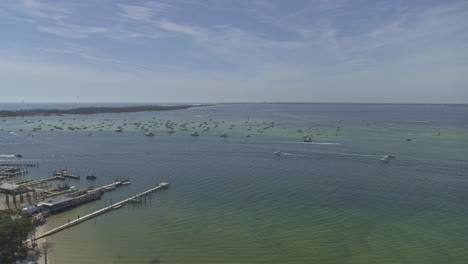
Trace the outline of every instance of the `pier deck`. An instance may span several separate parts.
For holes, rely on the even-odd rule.
[[[48,181],[59,179],[64,179],[64,177],[62,176],[52,176],[54,177],[50,177],[38,180],[26,182],[27,183],[19,184],[25,187],[30,187],[41,184]]]
[[[76,179],[80,179],[80,176],[78,175],[68,173],[56,172],[55,171],[54,176],[59,176],[71,178]]]
[[[2,178],[8,178],[20,175],[24,175],[28,174],[28,171],[23,169],[22,170],[18,170],[14,172],[10,172],[0,171],[0,176],[2,176]]]
[[[169,183],[161,183],[154,187],[136,195],[130,197],[126,199],[108,206],[77,219],[69,222],[63,225],[48,231],[43,234],[36,237],[36,240],[56,233],[73,226],[93,218],[109,211],[119,208],[133,199],[139,198],[147,194],[158,190],[162,188],[167,188],[169,185]],[[112,186],[118,183],[113,183]]]
[[[1,164],[0,162],[0,167],[39,167],[39,162],[33,163],[8,163],[2,162]]]

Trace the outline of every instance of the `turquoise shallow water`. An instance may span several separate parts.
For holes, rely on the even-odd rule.
[[[225,105],[171,112],[8,119],[1,123],[0,140],[2,156],[22,152],[25,160],[40,161],[41,167],[30,170],[29,178],[44,177],[54,170],[67,167],[73,172],[83,174],[94,173],[99,177],[95,182],[68,180],[70,184],[83,188],[89,185],[104,185],[119,177],[131,178],[132,184],[105,194],[102,199],[50,217],[45,229],[49,229],[145,189],[163,181],[170,181],[171,189],[149,195],[142,206],[129,205],[47,238],[55,246],[50,255],[51,263],[167,263],[468,263],[468,209],[467,204],[468,172],[468,108],[464,106],[418,105],[323,105],[253,104],[249,105]],[[141,128],[130,124],[139,123],[156,133],[156,137],[145,137]],[[168,134],[163,124],[169,120],[177,125],[175,134]],[[395,153],[398,157],[387,164],[378,161],[386,153]],[[314,144],[304,144],[300,139],[303,134],[314,135]],[[200,132],[200,137],[189,137],[189,133],[195,130]],[[272,154],[279,149],[285,154],[279,158]],[[181,131],[178,126],[186,122],[188,131]],[[122,133],[113,132],[119,125],[125,129]],[[51,130],[55,125],[63,126],[65,130]],[[227,138],[217,137],[220,132],[229,133]],[[32,128],[41,126],[41,131],[32,132]],[[13,160],[5,156],[2,160]]]

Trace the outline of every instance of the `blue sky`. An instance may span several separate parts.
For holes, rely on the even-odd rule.
[[[468,1],[446,1],[312,0],[308,1],[292,0],[225,0],[169,0],[161,1],[89,0],[76,1],[50,0],[0,0],[0,101],[59,101],[82,102],[88,101],[183,102],[254,102],[277,101],[312,102],[363,102],[468,103]]]

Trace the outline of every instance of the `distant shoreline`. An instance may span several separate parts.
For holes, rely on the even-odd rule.
[[[368,102],[222,102],[217,104],[291,104],[295,105],[299,104],[304,105],[309,105],[313,104],[318,105],[423,105],[421,106],[428,105],[438,105],[461,106],[468,106],[468,103],[382,103],[374,102],[376,103]]]
[[[162,111],[179,110],[183,110],[195,107],[201,107],[210,106],[214,104],[190,104],[188,105],[155,105],[133,106],[99,107],[82,107],[66,109],[32,109],[10,110],[0,110],[0,117],[13,117],[36,116],[65,115],[83,115],[92,114],[115,113],[120,113],[143,112]]]

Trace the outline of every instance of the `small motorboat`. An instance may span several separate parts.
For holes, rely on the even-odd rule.
[[[144,134],[146,135],[145,136],[151,137],[156,135],[152,132],[148,132]]]
[[[112,191],[116,189],[115,185],[111,185],[113,186],[109,186],[104,189],[107,191]]]
[[[117,185],[126,185],[130,184],[130,180],[125,178],[119,178],[114,181],[117,183],[119,184]]]
[[[382,162],[387,162],[391,160],[391,159],[395,159],[397,157],[393,154],[386,154],[388,155],[384,155],[380,160]]]
[[[199,133],[195,131],[196,132],[193,132],[189,135],[192,136],[199,136]]]
[[[227,135],[226,133],[223,133],[219,135],[219,136],[224,138],[228,136]]]
[[[94,175],[87,175],[86,178],[88,180],[95,180],[97,177]]]
[[[14,156],[18,158],[22,158],[24,156],[22,154],[18,153],[14,155]]]
[[[312,142],[312,136],[311,136],[308,134],[307,134],[302,137],[304,142]]]
[[[122,204],[117,204],[119,205],[115,205],[111,208],[115,209],[118,209],[122,207]]]
[[[277,156],[281,156],[282,154],[282,152],[278,150],[279,151],[275,151],[274,154]]]

